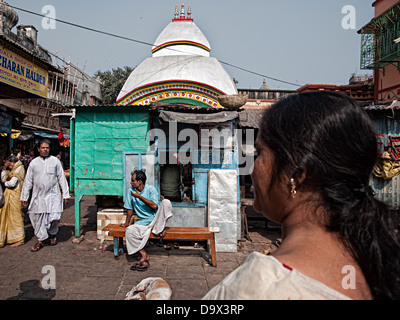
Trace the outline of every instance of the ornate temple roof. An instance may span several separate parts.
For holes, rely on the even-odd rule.
[[[231,78],[216,58],[210,56],[211,47],[207,39],[193,21],[190,6],[186,15],[183,3],[179,14],[176,6],[174,19],[165,28],[157,38],[152,48],[152,57],[145,59],[131,74],[125,83],[117,99],[118,104],[144,105],[154,102],[180,103],[190,105],[220,107],[217,98],[221,95],[237,94],[237,89]]]

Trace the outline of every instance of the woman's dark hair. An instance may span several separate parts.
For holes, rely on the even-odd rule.
[[[134,173],[136,176],[136,180],[142,181],[143,184],[145,184],[147,179],[145,172],[141,170],[135,170],[132,172],[132,176]]]
[[[7,157],[6,161],[12,162],[14,163],[18,162],[19,159],[18,158],[16,155],[10,155],[12,156]]]
[[[278,102],[264,112],[260,127],[259,137],[271,149],[275,157],[275,165],[271,185],[284,173],[297,180],[304,172],[306,177],[300,185],[296,184],[298,190],[310,190],[319,195],[320,201],[317,205],[324,208],[326,229],[330,231],[338,232],[344,244],[348,246],[363,271],[372,293],[374,299],[400,299],[400,259],[399,214],[391,210],[382,202],[375,198],[369,185],[369,179],[377,158],[377,140],[371,121],[365,111],[353,100],[339,93],[327,92],[309,92],[290,96]]]

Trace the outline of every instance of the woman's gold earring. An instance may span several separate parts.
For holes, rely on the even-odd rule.
[[[291,197],[293,197],[294,198],[297,191],[296,190],[296,185],[293,178],[291,178],[290,183],[291,187],[290,194],[291,192]]]

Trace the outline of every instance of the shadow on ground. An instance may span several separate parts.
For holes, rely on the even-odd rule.
[[[21,282],[19,287],[21,292],[16,296],[8,298],[7,300],[50,300],[55,297],[56,293],[56,289],[44,289],[40,286],[40,282],[37,280],[26,280],[28,281]]]

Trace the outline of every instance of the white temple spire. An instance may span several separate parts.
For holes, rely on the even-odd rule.
[[[185,12],[184,3],[182,2],[181,8],[180,19],[185,19],[186,17],[185,16]]]

